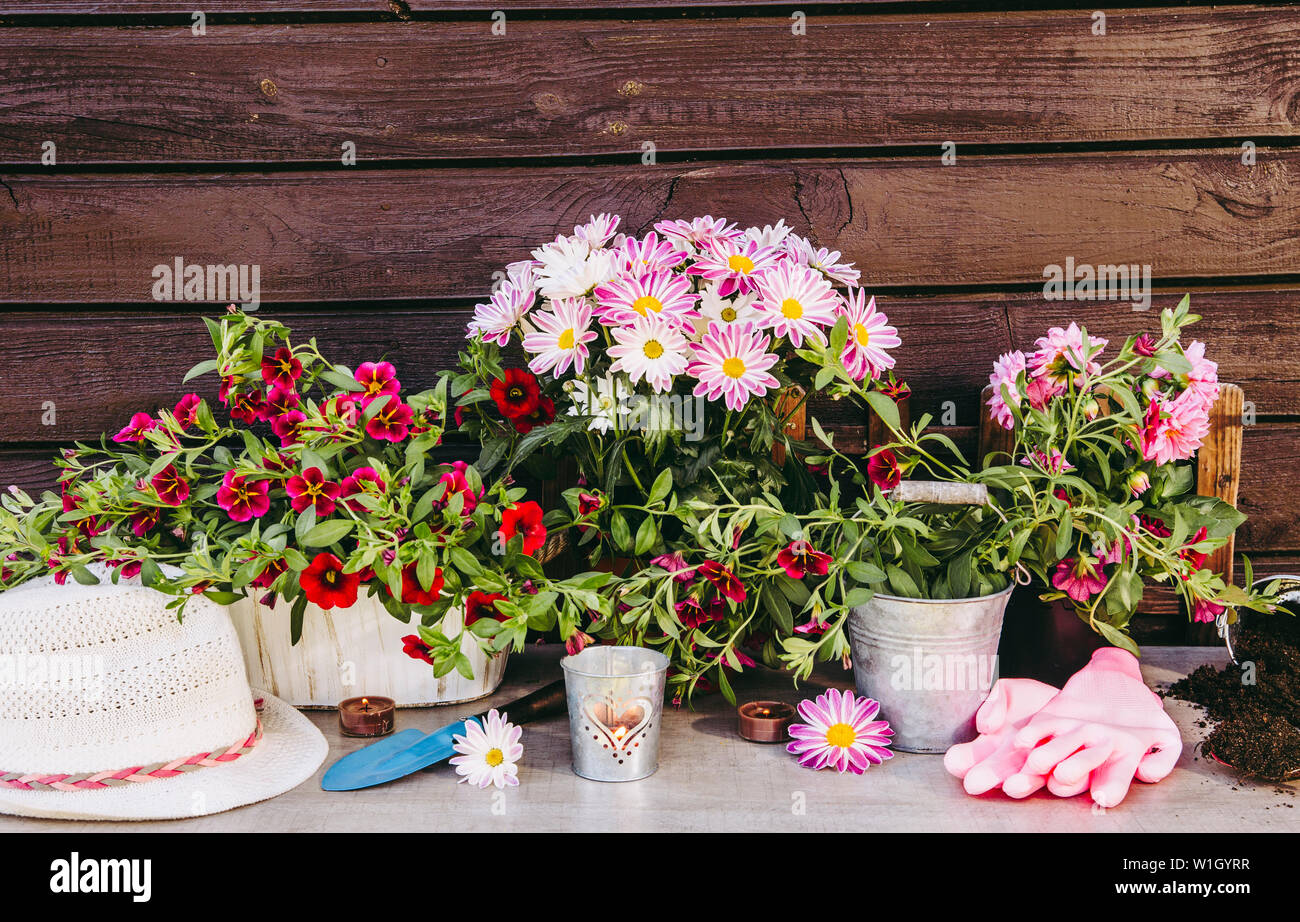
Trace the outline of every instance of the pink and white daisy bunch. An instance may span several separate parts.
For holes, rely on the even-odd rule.
[[[700,342],[690,344],[695,356],[686,371],[699,379],[693,394],[713,400],[723,399],[728,409],[738,412],[752,396],[764,396],[768,390],[778,388],[780,382],[767,371],[778,361],[778,356],[767,351],[771,341],[769,337],[756,330],[736,325],[721,327],[712,324]]]
[[[874,297],[868,298],[861,288],[851,290],[845,303],[841,305],[839,312],[848,319],[848,335],[841,357],[845,368],[854,379],[878,378],[882,372],[894,367],[895,359],[885,350],[900,347],[901,341],[897,329],[889,324],[886,314],[877,310]]]
[[[582,374],[589,356],[588,343],[597,338],[596,331],[589,329],[593,315],[591,306],[584,298],[564,298],[551,303],[551,309],[533,314],[530,319],[537,329],[524,336],[523,348],[536,355],[528,364],[535,374],[551,371],[556,375],[561,375],[572,365],[576,374]]]
[[[840,772],[863,774],[870,765],[879,765],[893,756],[890,737],[894,734],[886,721],[876,720],[880,705],[873,699],[855,696],[853,692],[830,689],[826,693],[800,703],[796,710],[805,723],[791,725],[788,731],[793,741],[787,745],[787,751],[797,756],[801,765],[817,770],[830,767]]]

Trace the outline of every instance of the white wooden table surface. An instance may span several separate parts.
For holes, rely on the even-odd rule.
[[[582,780],[570,771],[567,719],[561,717],[525,727],[519,786],[501,794],[460,784],[447,764],[370,790],[330,794],[319,789],[320,773],[337,758],[365,743],[339,736],[334,712],[308,712],[330,742],[330,756],[314,778],[279,798],[213,816],[157,823],[73,823],[0,816],[0,832],[63,831],[341,832],[528,831],[1000,831],[1185,832],[1300,831],[1300,781],[1285,785],[1252,783],[1192,751],[1205,731],[1194,725],[1199,710],[1181,701],[1165,701],[1184,734],[1185,750],[1174,773],[1157,785],[1136,784],[1119,808],[1096,810],[1086,795],[1062,800],[1043,791],[1022,802],[998,794],[965,796],[958,781],[944,772],[939,756],[901,754],[860,776],[805,770],[781,746],[752,744],[736,736],[734,712],[719,695],[698,699],[695,710],[669,711],[664,721],[659,772],[637,783],[609,784]],[[558,676],[558,646],[513,656],[501,692],[479,705],[399,710],[398,728],[436,729],[459,716],[510,700]],[[1203,662],[1227,663],[1221,648],[1147,648],[1143,658],[1143,674],[1152,687],[1162,687]],[[782,676],[756,675],[736,689],[740,700],[769,697],[796,702],[830,684],[851,688],[851,675],[835,668],[795,691]]]

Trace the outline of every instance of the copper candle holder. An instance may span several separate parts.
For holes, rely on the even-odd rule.
[[[379,696],[347,698],[338,705],[340,733],[348,737],[379,737],[392,732],[394,728],[395,702],[392,698]]]
[[[749,741],[765,743],[785,742],[788,737],[788,729],[797,716],[796,708],[786,703],[777,701],[751,701],[740,705],[738,709],[738,730],[741,737]]]

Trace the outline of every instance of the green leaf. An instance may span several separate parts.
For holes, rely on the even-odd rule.
[[[1104,621],[1094,621],[1101,634],[1113,645],[1120,647],[1130,652],[1135,656],[1141,656],[1138,647],[1131,637]]]
[[[300,546],[306,546],[306,538],[316,523],[316,515],[314,506],[308,506],[299,516],[295,525],[295,535],[297,542]]]
[[[665,468],[657,477],[650,490],[647,505],[652,504],[667,497],[673,486],[673,476],[671,468]]]
[[[861,583],[877,583],[884,582],[887,577],[885,571],[870,563],[856,561],[852,561],[846,564],[846,569],[851,577]]]
[[[611,519],[611,537],[617,549],[626,551],[630,549],[632,540],[629,526],[621,511],[616,509],[613,513]]]
[[[210,359],[198,363],[189,370],[182,379],[182,383],[185,383],[196,377],[213,372],[218,368],[218,361],[215,359]]]
[[[924,597],[916,583],[909,574],[895,565],[890,564],[885,566],[889,584],[894,594],[902,598],[917,599]]]
[[[294,646],[300,641],[302,633],[303,627],[305,609],[308,601],[305,595],[297,597],[291,609],[291,642]]]
[[[336,543],[352,531],[355,525],[351,520],[336,519],[323,522],[312,527],[302,539],[302,544],[308,547],[327,547]]]
[[[653,548],[660,538],[654,516],[647,516],[642,522],[637,531],[634,548],[634,555],[643,556]]]
[[[869,405],[886,424],[890,429],[897,430],[901,424],[898,408],[894,401],[878,391],[867,391],[865,396]]]
[[[963,598],[969,595],[971,579],[971,551],[965,551],[950,560],[947,570],[948,588],[953,598]]]

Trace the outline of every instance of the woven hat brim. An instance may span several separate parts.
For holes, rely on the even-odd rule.
[[[275,797],[295,788],[314,775],[328,754],[328,744],[322,733],[307,718],[281,699],[255,691],[254,695],[265,700],[260,716],[263,726],[263,738],[251,752],[234,761],[166,779],[104,789],[75,791],[26,791],[0,787],[0,812],[21,816],[70,820],[120,821],[182,819],[218,813]]]

